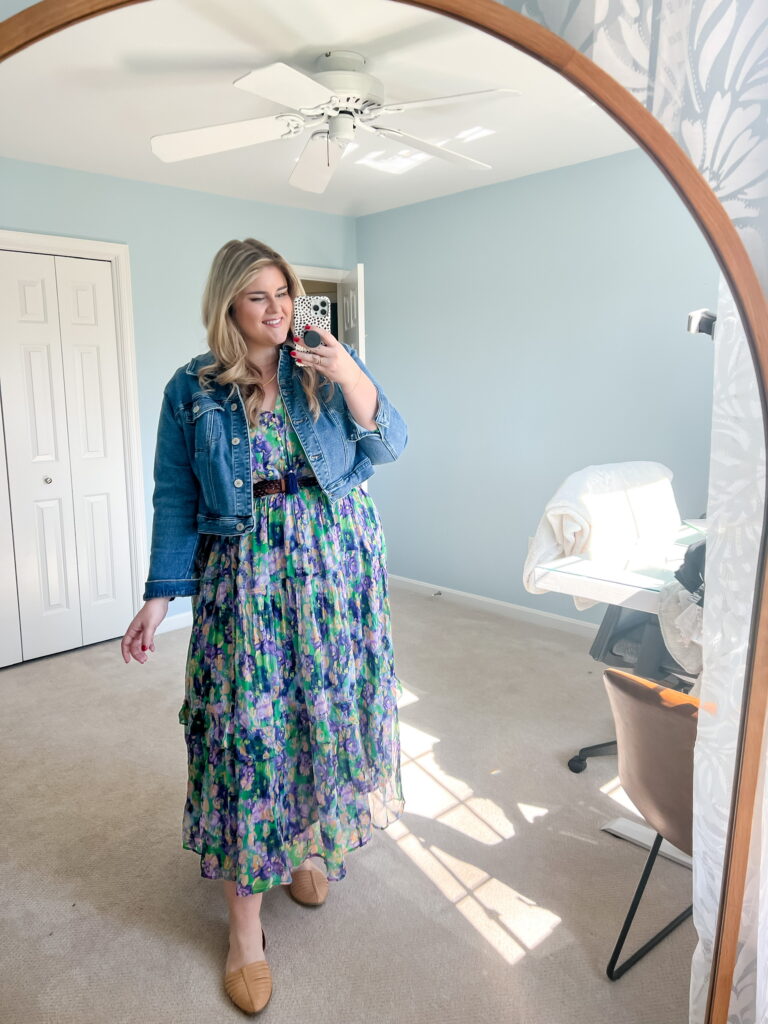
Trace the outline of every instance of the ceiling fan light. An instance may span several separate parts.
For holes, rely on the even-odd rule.
[[[347,113],[341,113],[329,119],[328,124],[328,133],[331,140],[344,147],[350,142],[354,140],[355,126],[354,115]]]

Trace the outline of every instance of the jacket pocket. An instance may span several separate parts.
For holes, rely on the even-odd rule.
[[[192,402],[184,411],[185,420],[192,426],[194,434],[194,449],[196,454],[210,450],[211,446],[220,438],[223,432],[223,421],[224,410],[222,405],[207,395],[196,395]]]
[[[191,404],[184,409],[185,420],[193,434],[194,470],[200,484],[204,503],[209,510],[223,511],[219,507],[225,498],[216,483],[221,474],[222,467],[218,465],[224,458],[222,439],[224,435],[224,419],[225,413],[222,405],[206,395],[196,395]]]

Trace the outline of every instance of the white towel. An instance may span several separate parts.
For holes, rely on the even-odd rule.
[[[680,528],[681,521],[671,484],[672,470],[657,462],[625,462],[587,467],[569,476],[547,504],[535,535],[531,540],[523,572],[523,582],[529,593],[540,594],[547,592],[533,584],[534,567],[558,558],[577,555],[609,568],[640,569],[653,565],[664,559]],[[579,610],[592,606],[597,602],[575,597],[574,602]]]

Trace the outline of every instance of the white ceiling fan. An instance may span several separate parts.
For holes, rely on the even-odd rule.
[[[403,111],[491,97],[503,94],[518,94],[515,90],[500,88],[399,103],[385,103],[383,84],[364,70],[367,59],[356,52],[339,50],[327,52],[319,57],[312,77],[280,61],[251,72],[235,81],[235,86],[290,108],[292,112],[154,136],[151,140],[152,152],[163,161],[172,162],[249,146],[282,138],[291,138],[309,130],[311,134],[289,179],[294,187],[320,194],[327,187],[344,151],[359,129],[457,164],[488,169],[490,165],[410,135],[397,129],[373,124],[379,117],[397,114]]]

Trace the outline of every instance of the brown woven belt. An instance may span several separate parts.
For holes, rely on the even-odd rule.
[[[307,477],[301,478],[290,472],[286,477],[274,480],[265,480],[257,482],[253,484],[253,493],[254,497],[258,497],[270,494],[287,493],[297,493],[299,487],[319,486],[318,480],[314,477]]]

